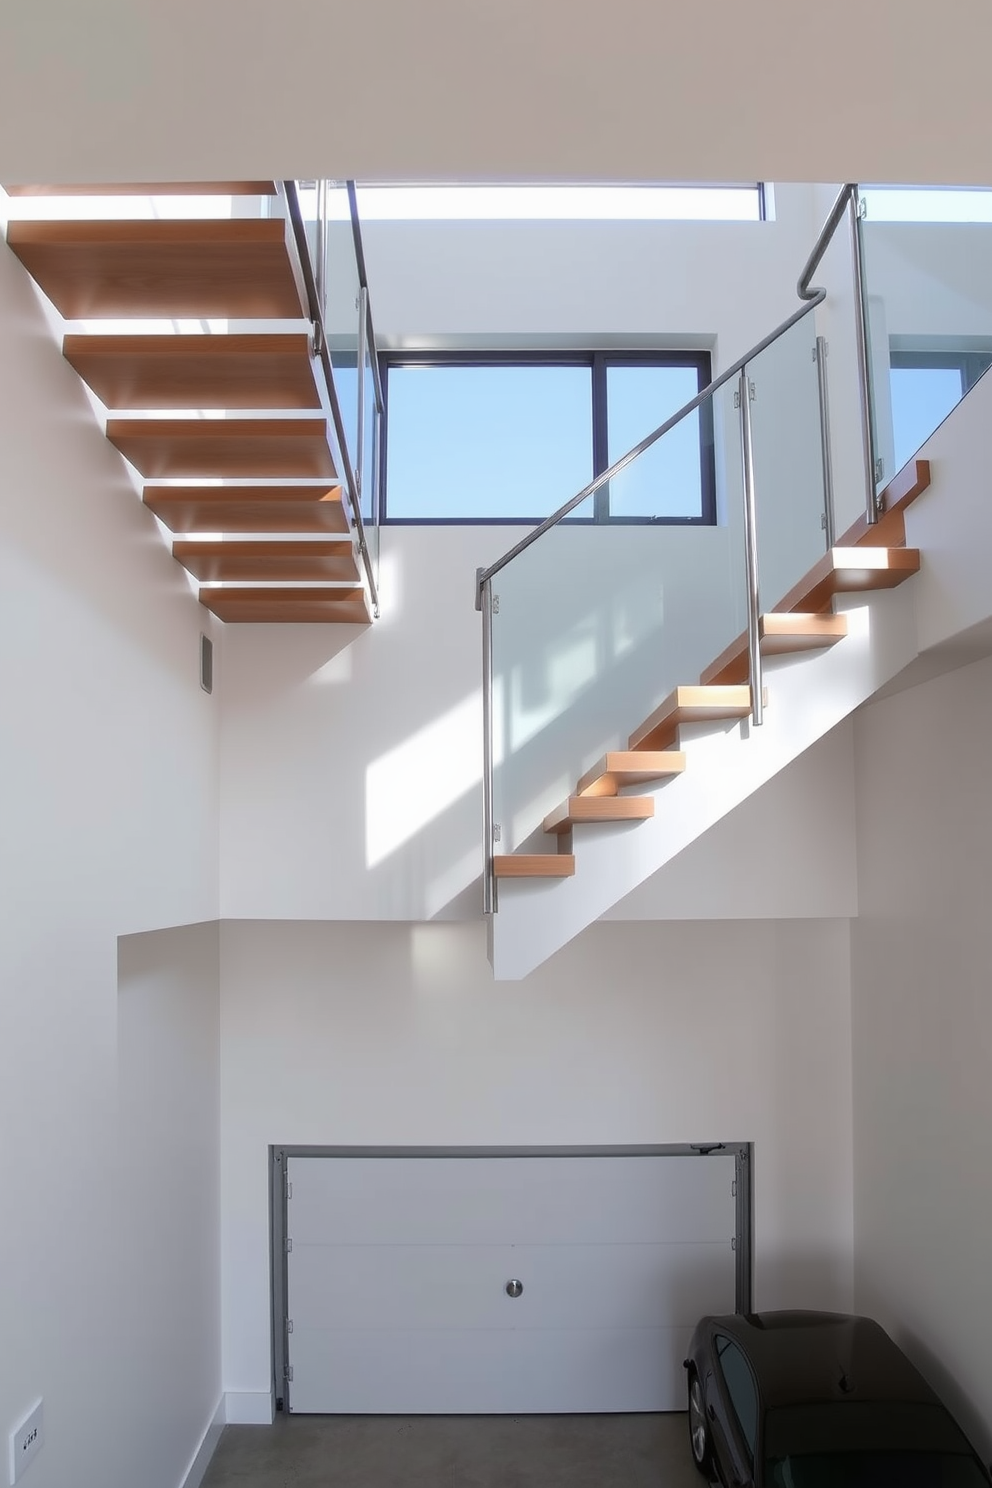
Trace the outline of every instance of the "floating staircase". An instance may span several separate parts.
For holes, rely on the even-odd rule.
[[[650,823],[662,834],[668,797],[659,800],[629,790],[674,779],[720,767],[739,769],[747,751],[760,751],[770,731],[763,728],[744,737],[729,727],[749,717],[751,710],[747,634],[742,635],[704,670],[698,684],[677,687],[630,736],[628,750],[607,754],[579,780],[575,793],[544,819],[541,830],[558,841],[560,852],[524,852],[495,856],[493,869],[497,880],[572,878],[576,873],[574,833],[583,832],[593,873],[610,875],[605,848],[596,862],[596,823]],[[902,511],[930,485],[929,462],[911,461],[882,495],[883,515],[878,523],[858,522],[759,623],[761,653],[770,659],[809,652],[808,666],[842,643],[854,644],[863,678],[854,678],[848,687],[836,687],[835,676],[823,679],[826,702],[818,698],[813,678],[795,690],[797,703],[808,716],[795,731],[794,756],[844,716],[887,677],[872,681],[874,661],[865,623],[855,626],[857,611],[833,609],[844,598],[896,588],[920,569],[920,551],[906,547]],[[709,781],[713,821],[788,760],[784,757],[770,770],[762,764],[748,789],[728,782],[728,774]],[[527,950],[493,963],[497,975],[513,978],[524,974],[557,947],[538,950],[524,931],[517,939]],[[519,922],[536,930],[549,924],[546,906],[539,897],[526,905]],[[790,704],[771,669],[763,699],[770,712]],[[686,845],[674,827],[670,849],[661,848],[662,862]],[[879,615],[880,645],[898,653],[898,639],[890,641]],[[519,887],[510,906],[501,903],[501,912],[524,905]],[[621,895],[604,892],[600,912]],[[708,794],[701,774],[694,782],[699,796]],[[661,865],[651,857],[649,872]],[[731,760],[726,750],[742,751]]]
[[[267,216],[11,220],[6,242],[65,321],[112,321],[105,331],[66,329],[62,354],[107,410],[106,436],[136,472],[146,505],[175,537],[171,552],[196,581],[199,601],[225,622],[370,623],[371,614],[335,460],[322,377],[314,355],[305,284],[292,227],[274,182],[213,182],[118,186],[8,187],[8,196],[34,198],[92,195],[139,198],[214,195],[261,198],[270,204]],[[148,333],[144,323],[178,318],[263,323],[252,331]],[[120,320],[136,322],[135,331],[121,333]]]

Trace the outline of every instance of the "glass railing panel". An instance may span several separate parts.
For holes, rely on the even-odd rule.
[[[868,313],[879,486],[886,484],[917,451],[992,362],[992,192],[863,187],[865,217],[861,225]]]
[[[579,778],[607,750],[627,747],[628,738],[677,684],[696,683],[702,670],[733,641],[744,626],[740,432],[731,387],[709,396],[694,421],[694,459],[714,491],[718,522],[664,521],[672,501],[683,506],[686,492],[674,498],[670,480],[684,468],[686,432],[680,423],[638,459],[643,463],[638,497],[639,519],[595,520],[595,493],[492,578],[497,607],[493,619],[494,818],[499,827],[498,854],[519,849],[554,852],[554,842],[540,831],[542,819],[574,791]],[[699,488],[699,468],[684,476],[691,491]]]
[[[359,362],[361,307],[361,287],[347,190],[345,182],[327,182],[327,205],[325,297],[324,322],[350,467],[357,474],[359,413]]]
[[[827,544],[815,318],[810,312],[746,365],[751,391],[751,418],[760,610],[772,610],[825,552]]]
[[[379,495],[378,491],[379,445],[381,434],[381,407],[379,403],[372,324],[369,315],[364,345],[362,416],[363,424],[361,447],[361,508],[366,530],[366,538],[376,580],[378,575],[379,549]]]

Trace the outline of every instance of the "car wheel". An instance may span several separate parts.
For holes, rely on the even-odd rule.
[[[709,1431],[707,1425],[700,1382],[698,1376],[694,1373],[689,1377],[688,1392],[688,1424],[691,1449],[694,1463],[698,1471],[710,1480],[712,1477],[712,1455]]]

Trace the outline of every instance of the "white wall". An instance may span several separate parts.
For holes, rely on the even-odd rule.
[[[989,970],[992,958],[988,887],[992,871],[992,805],[988,783],[988,741],[992,723],[992,662],[985,660],[873,704],[857,720],[856,737],[860,913],[852,928],[856,1305],[887,1324],[975,1435],[987,1459],[992,1443],[992,1351],[988,1323],[988,1238],[992,1231],[992,1161],[988,1137],[992,1116],[988,1055],[992,1040]]]
[[[46,1444],[31,1471],[33,1488],[131,1488],[136,1481],[170,1488],[195,1447],[188,1384],[172,1375],[157,1408],[175,1427],[161,1464],[137,1457],[140,1441],[106,1433],[108,1399],[119,1421],[146,1418],[154,1342],[136,1349],[122,1309],[117,1233],[131,1190],[117,1179],[117,943],[119,935],[213,918],[217,911],[217,702],[198,686],[198,639],[205,617],[125,476],[123,464],[96,427],[79,381],[57,352],[24,270],[0,245],[0,672],[4,680],[0,765],[6,796],[0,846],[0,1045],[5,1058],[0,1090],[0,1184],[7,1198],[0,1233],[0,1429],[1,1437],[39,1394],[46,1400]],[[217,1401],[200,1399],[203,1429]],[[140,1211],[148,1196],[147,1185],[132,1196]]]
[[[755,1141],[756,1299],[759,1305],[851,1305],[851,1193],[849,937],[844,921],[604,925],[593,927],[523,983],[493,986],[482,925],[222,924],[222,1095],[224,1367],[226,1389],[268,1401],[270,1374],[268,1144],[581,1144],[743,1140]]]
[[[228,627],[217,667],[223,691],[221,796],[222,914],[229,918],[410,920],[472,916],[481,912],[482,820],[481,618],[474,609],[473,570],[494,557],[513,529],[390,528],[383,538],[383,617],[370,631],[339,627]],[[496,672],[529,704],[531,727],[513,764],[514,794],[501,790],[497,815],[512,842],[526,836],[565,796],[602,747],[617,747],[674,680],[663,644],[681,623],[697,650],[689,680],[734,632],[693,631],[690,595],[674,564],[653,603],[631,604],[632,595],[609,597],[592,581],[550,613],[547,639],[518,630],[519,646],[507,663],[499,638],[525,608],[504,583],[496,636]],[[818,760],[797,761],[791,782],[767,798],[761,840],[771,872],[726,884],[726,848],[740,838],[732,824],[693,849],[700,912],[713,882],[725,883],[719,914],[849,913],[852,875],[836,868],[851,861],[851,824],[823,780],[844,779],[843,745]],[[638,642],[621,655],[615,712],[605,702],[600,655],[626,634]],[[825,847],[810,857],[810,834]],[[636,712],[629,698],[639,693],[644,701]],[[540,604],[539,585],[527,595]]]
[[[721,371],[797,307],[795,283],[818,230],[813,189],[803,185],[775,186],[773,222],[412,222],[368,221],[362,228],[377,334],[387,347],[472,344],[492,347],[621,344],[714,346],[714,370]]]
[[[311,628],[229,627],[223,640],[223,914],[238,917],[426,919],[440,913],[477,912],[478,896],[459,900],[475,883],[481,866],[481,622],[473,606],[475,569],[504,553],[522,533],[507,527],[400,528],[382,532],[382,618],[369,633]],[[676,683],[692,681],[744,627],[739,438],[729,389],[720,402],[734,430],[717,429],[720,496],[728,524],[715,529],[620,527],[605,531],[557,530],[499,576],[495,630],[497,805],[504,851],[526,842],[604,749],[619,747]],[[603,344],[712,344],[717,368],[727,365],[796,307],[795,283],[818,226],[813,187],[777,187],[774,221],[762,223],[368,223],[364,235],[378,334],[386,345],[561,346]],[[755,454],[763,485],[762,571],[773,599],[804,571],[823,549],[811,323],[756,366]]]
[[[116,1344],[121,1367],[106,1380],[111,1398],[118,1398],[121,1372],[133,1376],[116,1479],[104,1464],[102,1481],[179,1484],[220,1402],[220,1271],[219,928],[217,922],[121,937],[118,960],[118,1164],[113,1171],[115,1318],[119,1320]],[[106,1187],[93,1174],[95,1191],[106,1201]]]

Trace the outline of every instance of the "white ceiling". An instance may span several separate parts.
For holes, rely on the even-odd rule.
[[[992,96],[986,75],[992,48],[992,7],[987,0],[751,0],[746,5],[725,0],[501,0],[95,0],[6,0],[0,9],[0,181],[133,180],[326,175],[383,178],[869,180],[992,183]]]

